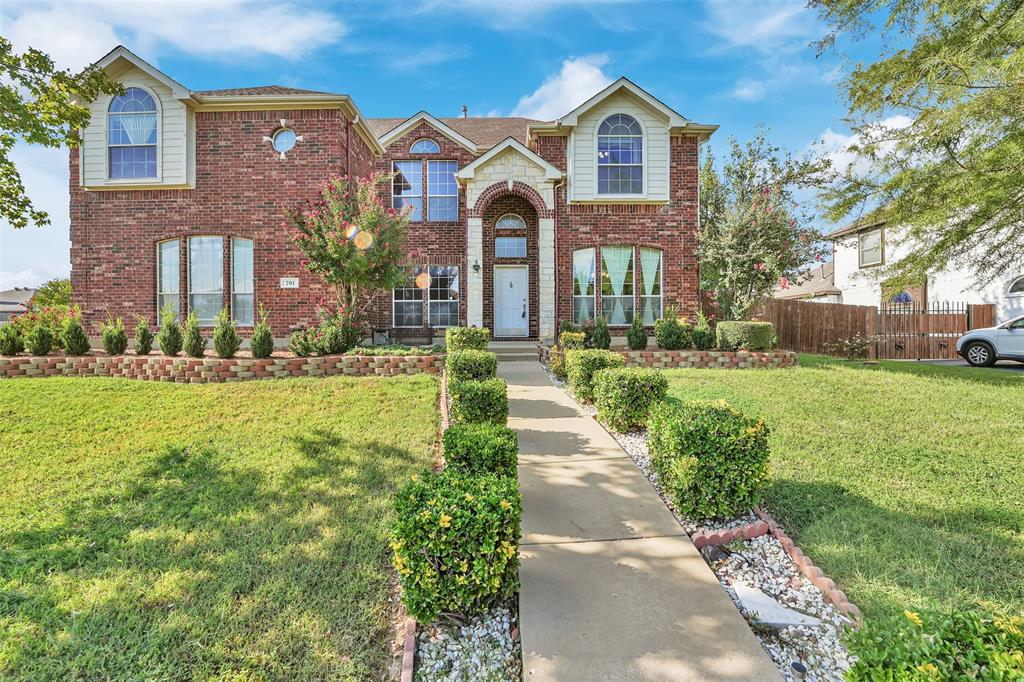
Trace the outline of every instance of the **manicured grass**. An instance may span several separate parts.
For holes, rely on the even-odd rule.
[[[388,537],[395,487],[431,463],[436,424],[436,379],[421,377],[302,379],[210,385],[181,385],[109,379],[0,380],[0,679],[230,680],[381,679],[390,660]]]
[[[889,361],[874,367],[803,355],[800,368],[781,370],[676,370],[669,372],[670,394],[682,398],[723,398],[746,412],[764,415],[771,428],[773,480],[766,506],[776,514],[803,548],[865,612],[865,617],[934,605],[965,606],[986,602],[998,609],[1019,612],[1024,608],[1024,375],[1018,373]]]

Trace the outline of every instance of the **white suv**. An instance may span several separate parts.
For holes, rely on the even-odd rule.
[[[1024,362],[1024,315],[998,326],[973,330],[958,339],[956,346],[957,353],[973,366],[992,366],[998,360],[1006,359]]]

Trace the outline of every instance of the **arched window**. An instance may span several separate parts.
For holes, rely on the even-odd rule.
[[[598,195],[639,195],[643,193],[643,131],[638,121],[626,114],[612,114],[599,125],[597,143]]]
[[[433,154],[440,153],[440,148],[437,142],[428,138],[422,138],[413,143],[410,149],[410,153],[417,154]]]
[[[1007,290],[1008,295],[1024,295],[1024,275],[1011,282]]]
[[[153,97],[144,89],[137,87],[128,87],[123,95],[114,96],[108,108],[108,133],[107,137],[109,166],[110,179],[157,178],[157,104]]]
[[[526,224],[523,218],[519,215],[510,213],[502,216],[496,221],[496,230],[526,230]]]

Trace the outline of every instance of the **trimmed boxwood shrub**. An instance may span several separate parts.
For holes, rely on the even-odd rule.
[[[734,321],[720,321],[716,328],[717,344],[720,349],[728,351],[742,350],[755,351],[762,351],[769,350],[774,346],[776,337],[773,325],[768,322]]]
[[[598,410],[598,419],[616,431],[625,432],[636,430],[645,426],[650,409],[655,404],[665,399],[668,383],[663,373],[656,369],[644,368],[616,368],[600,370],[594,376],[594,400]]]
[[[516,477],[518,458],[518,440],[516,432],[504,425],[485,423],[478,424],[453,424],[444,431],[443,442],[446,467],[467,474],[489,474]]]
[[[903,616],[873,618],[865,622],[862,628],[847,633],[846,644],[857,659],[846,678],[852,682],[866,682],[878,680],[1024,680],[1024,618],[1017,616],[1007,617],[960,609],[946,612],[917,613],[905,610]]]
[[[53,348],[55,340],[49,326],[43,325],[39,325],[34,327],[29,331],[24,340],[24,344],[26,349],[31,355],[40,356],[48,355]]]
[[[611,337],[607,322],[605,318],[600,316],[595,320],[593,332],[591,338],[591,342],[594,348],[599,349],[608,349],[611,344]]]
[[[139,316],[137,324],[134,331],[135,337],[135,343],[134,348],[137,355],[148,355],[152,349],[154,338],[154,334],[149,328],[148,321],[145,317]]]
[[[680,350],[692,347],[692,329],[686,321],[680,321],[674,313],[667,313],[665,317],[655,321],[654,332],[656,342],[659,348],[666,350]]]
[[[449,381],[474,380],[480,380],[495,377],[497,370],[497,354],[492,352],[471,349],[451,351],[446,356],[446,368]]]
[[[396,520],[393,529],[392,560],[400,582],[403,602],[409,614],[426,624],[447,613],[468,616],[479,613],[513,596],[518,589],[518,546],[520,538],[521,503],[515,477],[468,476],[457,471],[447,470],[442,473],[413,478],[395,497]]]
[[[24,349],[24,341],[20,329],[10,324],[0,326],[0,355],[7,356],[13,356],[20,352]]]
[[[748,511],[761,501],[764,486],[769,476],[769,430],[763,420],[749,418],[723,401],[692,401],[684,403],[666,401],[652,407],[648,423],[648,443],[653,467],[665,492],[669,494],[683,514],[698,519],[729,517]]]
[[[498,378],[477,381],[469,380],[449,382],[448,391],[450,398],[450,416],[453,423],[480,423],[489,422],[502,425],[506,424],[509,411],[506,380]]]
[[[466,350],[470,349],[479,350],[486,350],[490,337],[490,330],[486,328],[464,327],[451,327],[446,330],[445,335],[446,347],[449,352],[457,350]]]
[[[603,369],[624,367],[625,361],[620,353],[598,349],[568,350],[566,357],[566,370],[569,383],[575,396],[582,401],[590,403],[593,399],[593,378],[595,373]]]
[[[168,356],[175,356],[182,350],[182,334],[174,310],[169,305],[164,307],[162,313],[161,326],[157,336],[157,343],[162,353]]]
[[[565,356],[566,352],[560,347],[556,345],[551,348],[549,357],[550,369],[553,375],[561,381],[565,381],[567,377],[565,363]]]
[[[642,320],[642,316],[638,314],[634,314],[633,320],[627,332],[627,345],[632,350],[643,350],[647,348],[648,343],[647,332]]]
[[[562,331],[559,336],[559,344],[564,350],[575,349],[581,349],[585,347],[586,343],[586,334],[583,332],[569,331]]]
[[[207,339],[202,336],[197,317],[194,311],[190,311],[185,322],[183,334],[183,347],[187,355],[195,358],[199,358],[203,357],[207,343]]]
[[[101,343],[105,351],[111,355],[121,355],[125,353],[128,345],[128,336],[122,318],[119,317],[115,319],[108,318],[105,322],[101,323]]]
[[[63,321],[61,328],[61,345],[64,349],[66,354],[72,356],[80,356],[85,355],[89,352],[90,346],[89,340],[78,318],[70,317]]]

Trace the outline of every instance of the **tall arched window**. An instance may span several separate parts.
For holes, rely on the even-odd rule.
[[[413,143],[410,149],[410,153],[417,154],[433,154],[440,153],[440,148],[437,142],[428,138],[422,138]]]
[[[638,121],[626,114],[612,114],[599,125],[597,143],[598,195],[639,195],[643,193],[643,131]]]
[[[123,95],[114,96],[108,108],[108,133],[107,137],[109,166],[109,178],[114,179],[141,178],[157,178],[157,105],[153,97],[144,89],[137,87],[128,87]]]

